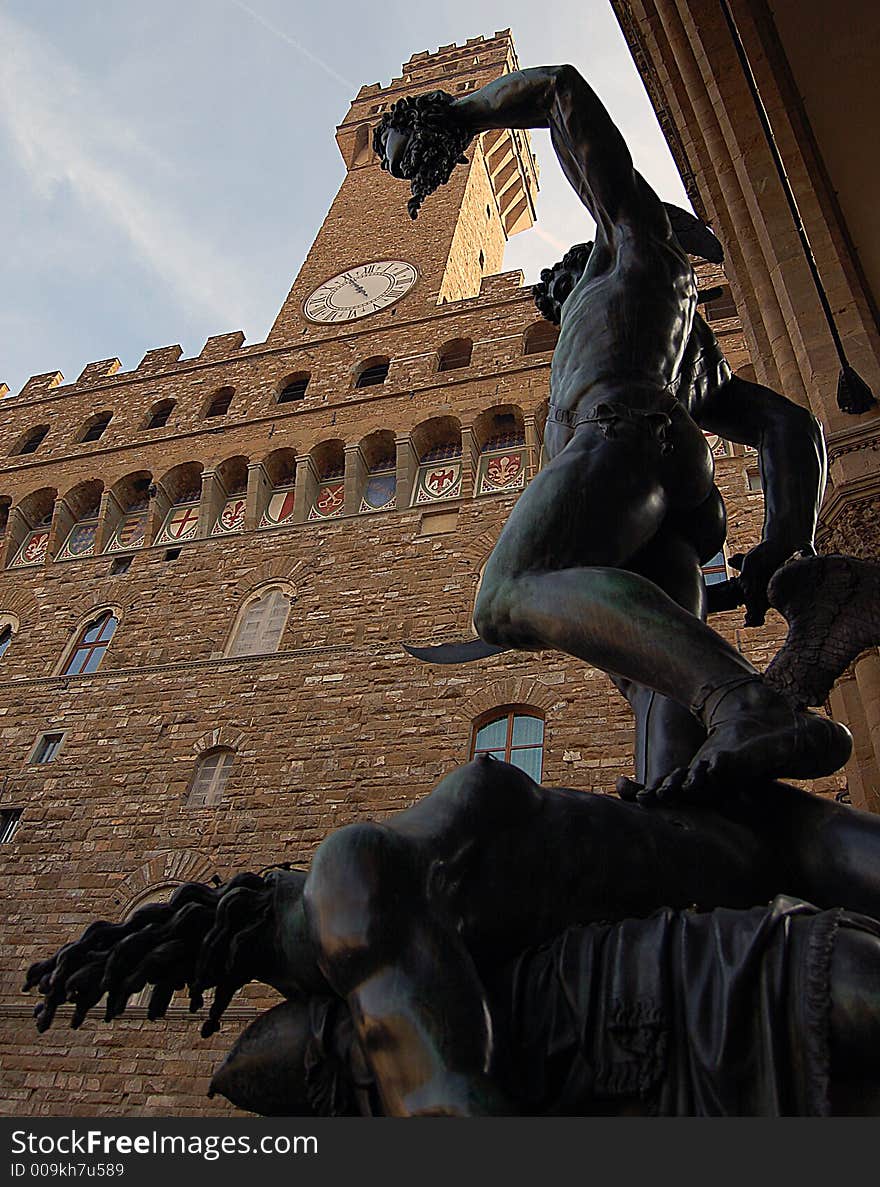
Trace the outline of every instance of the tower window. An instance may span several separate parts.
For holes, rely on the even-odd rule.
[[[215,393],[210,402],[205,414],[206,418],[218,417],[225,415],[228,411],[234,395],[234,389],[231,387],[224,387]]]
[[[387,358],[381,358],[368,361],[359,372],[355,384],[355,388],[363,388],[369,386],[383,384],[387,377],[391,360]]]
[[[110,611],[106,611],[83,629],[76,643],[73,651],[63,670],[62,675],[88,674],[97,670],[101,663],[118,624],[118,620]]]
[[[531,326],[525,331],[523,353],[527,355],[546,352],[554,349],[559,333],[559,328],[546,320]]]
[[[168,399],[160,402],[153,406],[148,415],[144,428],[152,430],[158,428],[165,427],[176,402],[174,400]]]
[[[80,439],[80,443],[89,443],[99,440],[102,436],[111,420],[113,415],[111,411],[105,411],[90,419],[87,423],[84,431]]]
[[[495,711],[492,716],[475,730],[471,758],[487,755],[520,768],[538,783],[541,779],[543,760],[544,732],[544,720],[525,709],[512,708],[506,711]]]
[[[455,339],[443,345],[440,350],[438,360],[438,371],[442,372],[469,366],[472,358],[473,345],[471,339]]]
[[[37,451],[48,433],[49,429],[49,425],[39,425],[29,430],[18,448],[12,451],[14,454],[21,455],[31,454]]]
[[[60,751],[65,735],[64,731],[44,733],[38,740],[30,759],[31,764],[43,764],[54,761]]]
[[[211,807],[220,800],[226,787],[233,763],[234,751],[229,748],[218,748],[207,752],[199,758],[194,771],[186,801],[186,807]]]
[[[289,378],[282,387],[278,395],[277,400],[279,404],[301,400],[305,397],[310,379],[310,374],[304,374]]]
[[[11,625],[0,627],[0,657],[2,657],[8,649],[11,643],[14,633]]]
[[[5,844],[11,842],[18,828],[22,814],[22,809],[4,809],[0,811],[0,844]]]

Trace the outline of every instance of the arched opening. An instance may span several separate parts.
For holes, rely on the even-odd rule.
[[[413,490],[412,505],[415,506],[458,497],[461,491],[463,469],[462,458],[461,426],[456,417],[444,416],[430,419],[415,427],[412,433],[412,443],[419,461],[419,468]]]
[[[18,505],[20,528],[13,540],[10,551],[12,557],[8,567],[19,567],[42,564],[47,557],[49,540],[55,506],[56,492],[55,488],[43,488],[25,497]]]
[[[374,385],[384,384],[388,375],[390,360],[387,356],[376,356],[361,363],[356,373],[355,388],[363,388]]]
[[[166,426],[170,415],[176,405],[176,401],[172,399],[165,399],[152,406],[148,414],[144,423],[143,428],[147,430],[155,430]]]
[[[274,527],[292,523],[295,507],[296,451],[291,448],[281,448],[270,453],[263,461],[263,467],[271,487],[271,493],[260,521],[260,527]]]
[[[60,675],[84,675],[94,673],[100,666],[119,623],[119,616],[111,609],[104,609],[86,623],[77,633],[74,640],[61,664]]]
[[[362,440],[359,447],[366,471],[359,509],[362,512],[384,511],[394,508],[396,501],[396,441],[393,433],[388,430],[380,430],[370,434]]]
[[[92,416],[85,422],[79,438],[79,443],[90,443],[98,441],[103,435],[113,416],[112,411],[106,410]]]
[[[152,474],[142,470],[123,477],[111,488],[108,503],[108,516],[113,516],[104,550],[108,553],[134,550],[143,546],[147,532]]]
[[[559,328],[545,319],[527,328],[523,338],[523,355],[529,355],[548,352],[554,350],[559,334]]]
[[[474,437],[480,453],[475,491],[476,495],[506,493],[524,488],[528,466],[523,410],[513,405],[499,405],[478,416],[473,427]]]
[[[225,386],[215,392],[208,403],[205,413],[205,418],[209,418],[218,417],[226,415],[228,411],[234,396],[234,388],[230,386]]]
[[[299,372],[287,377],[280,385],[276,399],[276,403],[281,404],[300,401],[305,398],[311,376],[309,372]]]
[[[217,747],[203,753],[196,762],[187,795],[186,804],[187,808],[200,808],[213,806],[222,798],[230,775],[234,759],[235,751],[228,747]]]
[[[212,535],[226,534],[244,531],[247,503],[248,459],[242,456],[236,456],[223,462],[216,468],[215,479],[225,497],[212,530]]]
[[[311,452],[312,465],[318,480],[316,495],[308,514],[309,520],[332,518],[343,514],[345,505],[345,464],[344,443],[340,440],[329,440],[316,445]]]
[[[13,455],[26,455],[36,453],[49,431],[49,424],[41,424],[33,427],[27,431],[10,452]]]
[[[202,485],[202,465],[192,461],[175,467],[162,478],[159,484],[167,510],[161,527],[156,538],[156,544],[175,544],[194,539],[197,535]]]
[[[542,776],[545,729],[544,719],[540,711],[527,705],[511,705],[498,707],[484,714],[474,722],[470,759],[485,755],[506,762],[521,769],[539,784]]]
[[[75,487],[63,497],[63,507],[72,521],[66,536],[57,555],[58,560],[74,559],[89,556],[94,553],[99,524],[99,517],[104,484],[98,480],[90,480]],[[62,522],[60,526],[62,530],[66,525]]]
[[[438,353],[438,373],[468,367],[472,359],[473,344],[470,338],[457,338],[444,344]]]
[[[236,657],[275,653],[278,649],[288,620],[294,591],[284,583],[265,587],[250,596],[242,607],[232,632],[226,654],[230,657]]]

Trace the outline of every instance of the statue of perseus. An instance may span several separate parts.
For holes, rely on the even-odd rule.
[[[596,224],[594,243],[574,247],[537,285],[538,309],[561,327],[552,362],[543,466],[515,505],[484,571],[473,620],[480,638],[497,649],[559,649],[609,673],[634,707],[639,731],[637,775],[644,799],[716,791],[746,778],[815,778],[837,771],[850,755],[848,730],[824,717],[794,710],[738,651],[705,624],[706,594],[700,567],[722,548],[726,521],[704,430],[759,450],[766,511],[762,541],[745,556],[739,580],[749,624],[763,623],[769,580],[787,558],[814,553],[814,531],[826,477],[822,430],[812,414],[765,387],[733,376],[709,327],[695,310],[697,291],[692,265],[671,224],[668,209],[634,167],[628,147],[595,92],[572,66],[519,70],[455,100],[442,92],[401,100],[384,115],[373,138],[386,169],[412,183],[411,213],[451,172],[473,135],[496,128],[548,128],[561,168]]]

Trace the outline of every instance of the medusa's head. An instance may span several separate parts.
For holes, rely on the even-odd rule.
[[[453,114],[453,97],[438,89],[421,95],[404,97],[394,103],[374,130],[373,147],[381,161],[382,167],[396,177],[407,179],[411,184],[412,196],[407,205],[411,217],[415,219],[422,203],[427,196],[449,180],[456,164],[467,163],[463,153],[473,135],[462,127]]]

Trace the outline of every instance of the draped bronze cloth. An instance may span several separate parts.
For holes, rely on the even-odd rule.
[[[500,1016],[509,1041],[504,1060],[526,1110],[537,1114],[582,1115],[631,1098],[661,1116],[745,1116],[824,1115],[828,1114],[830,987],[831,958],[835,937],[840,927],[855,927],[880,936],[878,922],[840,910],[821,911],[799,900],[778,896],[769,907],[701,913],[664,910],[647,919],[569,929],[553,943],[524,953],[514,965],[508,1007]]]

